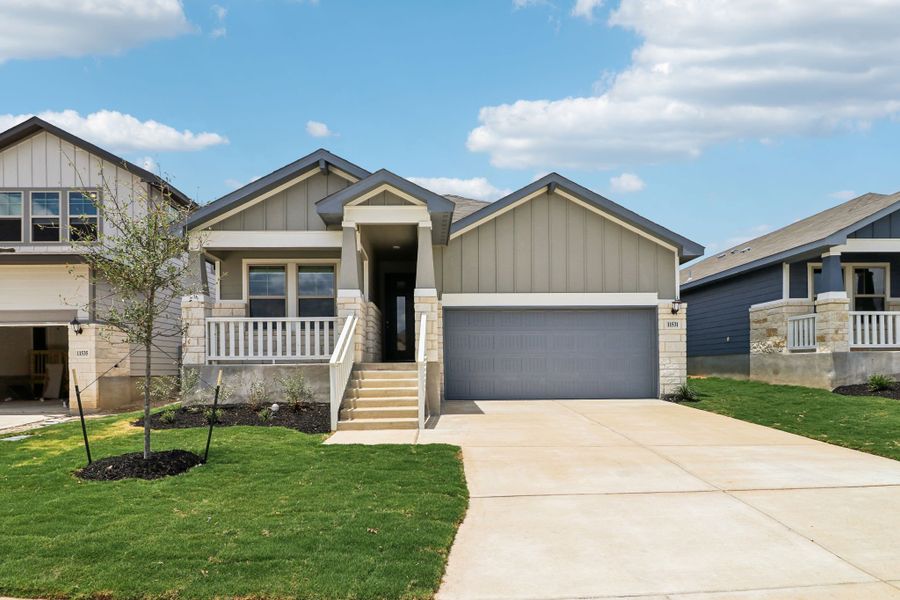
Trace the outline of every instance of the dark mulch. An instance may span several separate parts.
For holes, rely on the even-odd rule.
[[[877,391],[870,391],[867,384],[855,384],[853,385],[847,385],[838,387],[833,390],[834,393],[851,396],[871,396],[894,399],[900,399],[900,384],[894,384],[891,388]]]
[[[150,458],[144,460],[142,451],[104,458],[75,472],[80,479],[108,481],[136,478],[151,480],[180,474],[202,463],[202,458],[192,452],[181,450],[169,450],[157,452],[151,452]]]
[[[216,426],[279,426],[293,429],[306,433],[330,433],[330,414],[329,405],[322,403],[302,403],[297,406],[281,404],[278,411],[270,411],[271,405],[267,404],[256,410],[245,404],[218,406],[219,413]],[[151,429],[175,429],[199,427],[208,427],[208,416],[211,406],[195,406],[183,407],[167,412],[175,417],[169,421],[165,410],[151,414]],[[143,417],[133,424],[143,427]],[[269,409],[269,417],[265,418],[264,409]]]

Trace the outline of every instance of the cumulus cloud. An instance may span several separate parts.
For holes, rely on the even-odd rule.
[[[603,0],[576,0],[576,1],[571,11],[572,16],[583,18],[589,21],[593,21],[595,9],[599,7],[603,4]]]
[[[711,145],[737,139],[772,140],[791,135],[821,135],[837,131],[865,128],[878,119],[900,116],[900,36],[895,35],[900,21],[900,2],[893,0],[786,2],[779,0],[683,0],[623,0],[610,17],[610,25],[633,31],[642,39],[629,66],[591,96],[519,101],[481,108],[478,127],[469,133],[469,150],[489,153],[493,165],[509,168],[567,168],[610,169],[622,165],[696,157]]]
[[[153,120],[141,121],[133,116],[116,111],[102,110],[83,116],[73,110],[65,110],[60,112],[48,111],[36,114],[38,117],[89,141],[109,150],[125,152],[134,151],[193,151],[228,143],[227,138],[219,134],[207,132],[195,133],[189,130],[179,130]],[[34,116],[29,114],[0,114],[0,132]]]
[[[485,177],[477,177],[468,179],[444,177],[408,177],[409,180],[436,193],[454,195],[481,200],[495,200],[509,194],[512,190],[499,188],[491,184]]]
[[[230,178],[224,180],[224,184],[230,189],[234,190],[242,187],[259,179],[261,176],[253,176],[247,182],[236,179]]]
[[[227,33],[227,29],[225,25],[225,20],[228,12],[227,8],[221,6],[217,4],[213,4],[210,8],[213,13],[216,25],[210,33],[210,36],[214,38],[224,37]]]
[[[140,160],[140,164],[144,169],[153,173],[158,173],[159,166],[157,162],[153,157],[149,156],[145,156]]]
[[[618,176],[615,176],[610,179],[610,186],[613,191],[622,193],[637,192],[643,190],[645,187],[645,183],[640,177],[635,174],[626,172]]]
[[[76,57],[97,54],[114,54],[156,39],[171,38],[195,29],[186,19],[181,0],[20,0],[0,2],[0,63],[13,59]]]
[[[848,201],[857,197],[859,194],[852,190],[841,190],[839,191],[832,192],[829,196],[834,199],[842,201]]]
[[[325,123],[309,120],[306,124],[306,131],[311,137],[321,138],[334,136],[335,134]]]

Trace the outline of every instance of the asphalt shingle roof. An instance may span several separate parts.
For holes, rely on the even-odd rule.
[[[455,206],[452,219],[453,223],[479,210],[491,202],[471,199],[455,195],[445,195],[443,196],[453,202]]]

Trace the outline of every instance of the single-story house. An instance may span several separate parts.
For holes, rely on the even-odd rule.
[[[84,387],[83,402],[87,410],[112,409],[132,401],[137,390],[133,380],[143,374],[145,359],[143,352],[126,343],[116,343],[116,336],[102,320],[102,304],[115,302],[115,296],[104,281],[97,281],[71,241],[106,233],[100,204],[110,200],[106,192],[113,190],[124,205],[138,198],[159,196],[164,186],[171,194],[172,201],[190,207],[191,200],[154,174],[35,116],[0,134],[0,346],[0,398],[67,398],[69,370],[75,368]],[[177,332],[159,336],[152,358],[155,375],[177,375],[181,340]],[[181,312],[176,301],[162,320],[175,330]],[[93,385],[86,385],[102,375]]]
[[[447,399],[651,398],[671,391],[686,379],[685,309],[678,301],[678,265],[703,254],[699,245],[553,172],[493,203],[439,195],[389,171],[370,172],[321,148],[199,209],[187,223],[195,265],[214,264],[215,291],[184,299],[182,312],[187,328],[183,363],[210,376],[221,367],[238,398],[255,378],[274,383],[286,368],[300,366],[322,399],[332,404],[332,424],[341,428],[417,427]]]
[[[688,367],[690,375],[721,375],[746,377],[763,381],[829,388],[863,382],[870,373],[900,374],[900,251],[900,193],[889,195],[869,193],[690,265],[681,271],[681,296],[691,307],[688,322]]]

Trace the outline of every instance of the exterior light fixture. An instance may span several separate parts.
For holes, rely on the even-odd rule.
[[[81,324],[76,317],[70,322],[73,332],[77,335],[81,335],[83,331],[82,325]]]
[[[673,315],[678,314],[680,310],[682,305],[682,301],[679,299],[675,299],[672,303],[671,308],[671,312]]]

